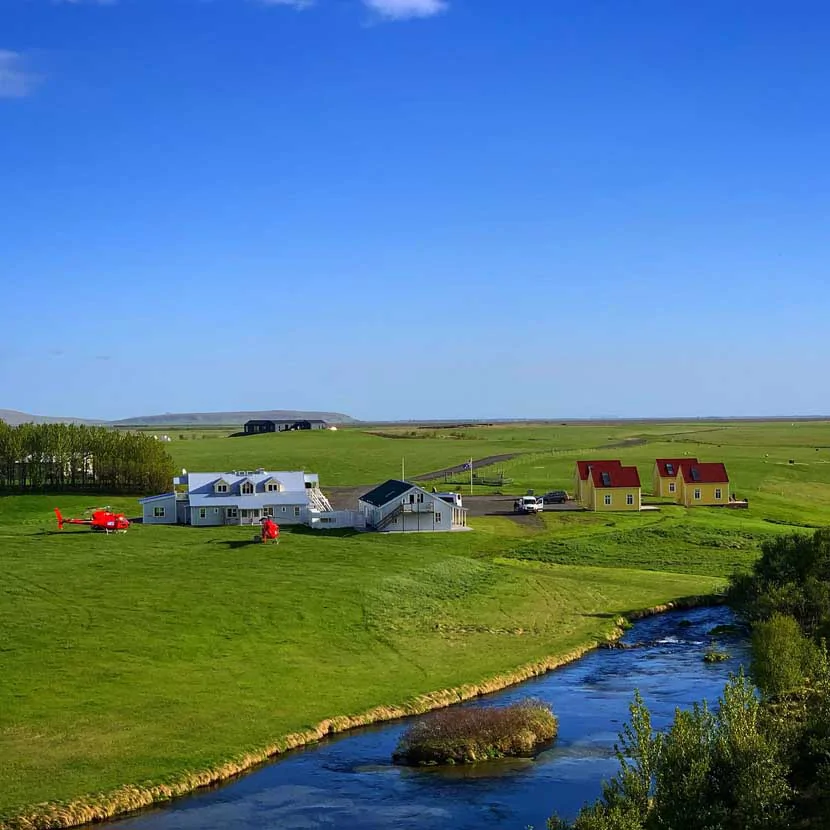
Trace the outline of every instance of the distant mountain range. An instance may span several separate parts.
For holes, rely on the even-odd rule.
[[[238,426],[249,420],[308,420],[319,419],[334,424],[357,423],[356,419],[343,413],[292,410],[243,411],[198,413],[167,413],[160,415],[140,416],[111,421],[64,417],[35,415],[13,410],[0,409],[0,419],[13,426],[25,423],[68,423],[113,426]]]

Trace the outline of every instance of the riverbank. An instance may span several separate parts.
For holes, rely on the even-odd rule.
[[[247,753],[220,765],[184,775],[176,780],[147,787],[125,786],[107,795],[64,803],[43,804],[0,822],[1,830],[49,830],[99,822],[177,798],[229,780],[285,753],[317,742],[329,736],[361,727],[419,715],[499,691],[575,662],[604,643],[613,642],[624,635],[628,623],[673,610],[718,604],[724,599],[718,595],[699,595],[681,598],[647,608],[634,610],[615,619],[604,636],[590,641],[561,655],[553,655],[524,665],[513,671],[496,675],[480,683],[463,685],[419,696],[400,705],[379,706],[358,715],[327,718],[309,729],[290,734],[257,751]]]

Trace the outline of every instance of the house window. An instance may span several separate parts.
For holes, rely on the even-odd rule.
[[[722,491],[720,488],[716,488],[715,491],[715,499],[719,501],[722,497]]]
[[[273,517],[274,513],[274,509],[275,508],[267,506],[263,508],[263,516],[266,517]]]
[[[295,506],[293,510],[294,514],[294,517],[299,517],[301,511],[300,507],[296,506]]]
[[[287,511],[286,505],[281,507],[281,512],[284,513],[288,512]]]
[[[634,498],[633,494],[627,494],[626,499],[626,504],[631,507],[634,503]]]
[[[434,514],[435,516],[435,522],[437,523],[441,523],[442,519],[442,515],[439,511]]]
[[[155,506],[154,509],[154,518],[165,518],[165,506]]]
[[[238,518],[238,511],[236,507],[227,507],[226,510],[226,518]]]
[[[199,518],[202,519],[206,519],[207,513],[207,508],[199,508]]]
[[[676,483],[674,482],[670,482],[669,485],[669,492],[671,493],[675,493],[676,491]]]
[[[250,511],[247,509],[242,509],[241,512],[241,518],[245,519],[250,517]]]
[[[694,493],[694,499],[696,500],[700,500],[701,498],[701,492],[700,488],[695,488]]]
[[[219,483],[215,485],[215,493],[228,493],[228,484],[224,483]]]
[[[240,490],[241,494],[246,495],[250,495],[254,493],[254,485],[250,482],[244,482],[241,486]]]
[[[417,496],[417,502],[419,503],[423,503],[424,501],[424,494],[422,493],[418,493]]]
[[[280,487],[279,483],[271,481],[273,482],[268,482],[267,487],[267,492],[280,492]]]
[[[331,517],[321,517],[320,520],[321,523],[334,523],[335,519]]]
[[[606,494],[604,497],[604,504],[607,506],[611,506],[612,502],[612,498],[611,494]]]

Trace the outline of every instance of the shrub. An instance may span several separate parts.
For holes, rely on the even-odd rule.
[[[558,727],[557,720],[549,706],[539,701],[530,699],[503,708],[487,707],[450,708],[430,715],[417,722],[404,733],[393,755],[393,761],[398,764],[425,766],[444,764],[460,764],[513,756],[529,756],[538,747],[555,739]]]
[[[724,650],[719,648],[716,644],[712,644],[706,651],[703,658],[704,662],[709,663],[717,663],[726,661],[730,659],[730,654]]]
[[[756,622],[753,628],[752,639],[752,674],[761,689],[768,695],[776,696],[802,688],[821,672],[822,656],[821,649],[803,634],[798,622],[792,617],[775,612],[767,622]]]

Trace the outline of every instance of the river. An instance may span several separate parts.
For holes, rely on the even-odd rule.
[[[468,830],[544,828],[547,817],[553,812],[571,819],[583,803],[599,797],[602,779],[614,776],[618,766],[612,752],[635,689],[639,689],[658,729],[670,723],[675,707],[686,707],[703,698],[714,704],[730,674],[749,661],[746,641],[730,637],[720,641],[733,658],[723,663],[707,664],[701,658],[712,640],[707,631],[734,619],[725,606],[672,612],[638,621],[620,641],[635,648],[596,650],[570,666],[464,705],[497,706],[530,696],[549,702],[559,719],[559,736],[554,746],[536,758],[422,771],[391,766],[390,757],[407,722],[397,722],[347,733],[291,753],[225,785],[98,827],[108,830],[240,830],[245,827],[272,830],[425,830]]]

